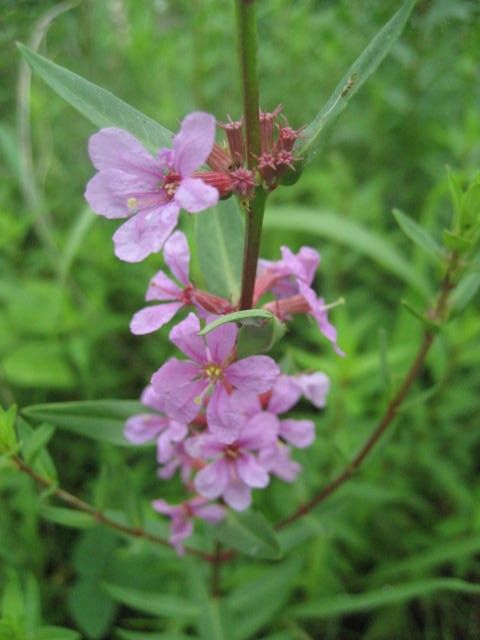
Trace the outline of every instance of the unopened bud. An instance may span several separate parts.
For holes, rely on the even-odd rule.
[[[204,182],[214,187],[218,190],[221,199],[222,198],[231,195],[233,186],[232,181],[228,173],[224,173],[215,171],[213,172],[194,172],[194,177],[199,178]]]
[[[246,158],[244,141],[243,136],[243,120],[233,121],[219,125],[224,129],[227,139],[231,157],[233,162],[237,166],[242,166],[244,163]]]
[[[214,171],[219,172],[226,172],[229,170],[232,160],[228,152],[221,146],[215,143],[211,152],[207,159],[207,163],[210,168]]]

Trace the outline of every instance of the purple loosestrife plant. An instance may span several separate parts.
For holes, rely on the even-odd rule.
[[[260,258],[263,215],[269,194],[297,181],[308,159],[315,153],[318,137],[380,63],[405,26],[415,0],[406,0],[349,70],[323,108],[307,127],[292,128],[280,105],[271,111],[260,109],[256,54],[255,0],[235,0],[243,103],[240,119],[217,122],[216,116],[198,111],[186,115],[176,135],[98,87],[22,47],[25,57],[54,88],[99,126],[111,124],[91,137],[88,152],[97,172],[87,184],[85,198],[94,212],[107,218],[127,218],[113,235],[116,256],[127,262],[138,262],[161,252],[172,277],[163,270],[153,273],[145,295],[148,305],[134,313],[129,329],[137,336],[158,331],[176,319],[168,334],[171,342],[186,358],[169,357],[153,374],[140,400],[145,410],[127,418],[123,437],[134,445],[155,442],[159,487],[153,509],[170,519],[170,543],[180,555],[187,552],[213,562],[212,593],[218,594],[218,565],[234,553],[209,544],[209,551],[188,546],[197,519],[214,524],[218,535],[222,520],[232,521],[232,513],[247,511],[256,497],[252,490],[265,489],[273,476],[285,482],[294,482],[301,471],[295,450],[309,447],[315,440],[314,421],[289,414],[303,397],[317,409],[324,409],[331,383],[324,372],[293,372],[282,358],[281,343],[276,346],[294,315],[306,315],[318,325],[319,331],[341,356],[337,333],[327,314],[337,303],[329,304],[313,288],[321,257],[316,248],[305,246],[295,253],[285,245],[277,262]],[[372,435],[346,469],[309,500],[276,524],[277,529],[286,526],[314,508],[353,474],[392,421],[419,372],[434,338],[434,328],[447,319],[448,297],[461,261],[459,248],[449,247],[446,272],[436,305],[429,312],[424,336],[415,360]],[[146,530],[122,524],[43,479],[13,451],[14,464],[60,498],[124,534],[169,544]],[[208,226],[195,238],[208,249],[198,272],[190,268],[190,220],[180,219],[186,233],[176,229],[181,209],[193,214],[202,212],[197,222],[230,215],[221,222],[223,245],[218,248]],[[256,555],[249,540],[267,527],[267,540],[275,537],[262,518],[242,521],[241,529],[250,526],[245,540],[235,548]],[[231,236],[244,229],[240,278],[233,267]],[[183,489],[174,505],[166,502],[162,483],[178,475]],[[228,209],[222,202],[230,197],[237,205]],[[224,136],[224,142],[217,142],[217,124]],[[455,233],[463,232],[459,221]]]

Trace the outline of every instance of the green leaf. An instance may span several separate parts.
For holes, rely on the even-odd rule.
[[[42,424],[36,430],[35,428],[28,438],[22,442],[22,452],[26,463],[30,465],[32,464],[39,453],[48,443],[52,437],[55,431],[54,427],[48,424]]]
[[[402,6],[377,34],[356,60],[344,76],[324,106],[305,130],[295,150],[297,156],[305,158],[314,154],[318,145],[318,137],[327,124],[333,121],[346,107],[349,101],[362,85],[377,68],[386,56],[403,30],[413,8],[416,0],[406,0]]]
[[[429,297],[429,287],[422,277],[404,256],[387,240],[380,235],[343,216],[330,213],[326,213],[302,207],[277,207],[268,211],[264,224],[266,229],[272,229],[287,230],[293,232],[301,232],[327,238],[349,247],[367,256],[384,268],[411,286],[424,297]]]
[[[235,199],[231,198],[225,201],[220,201],[216,207],[195,217],[196,225],[195,230],[197,251],[199,264],[208,290],[217,295],[236,301],[239,297],[240,293],[241,271],[243,254],[244,232],[244,223]]]
[[[199,335],[206,335],[218,327],[224,324],[234,322],[239,322],[253,320],[257,318],[271,320],[275,318],[274,314],[267,310],[263,309],[249,309],[247,310],[237,311],[222,316],[216,320],[206,325],[199,333]]]
[[[47,449],[43,448],[37,452],[31,465],[42,477],[55,483],[58,479],[57,472],[53,461]],[[33,435],[35,430],[20,416],[17,420],[18,437],[22,445],[22,455],[25,455],[25,444]]]
[[[225,598],[211,597],[207,585],[207,580],[203,566],[199,566],[195,561],[188,557],[183,560],[183,564],[187,577],[187,587],[193,599],[199,608],[200,612],[196,619],[196,625],[198,632],[198,637],[202,640],[232,640],[235,636],[233,624],[230,618],[230,613]]]
[[[67,527],[78,529],[84,529],[89,528],[95,524],[95,520],[89,515],[85,513],[71,509],[59,507],[53,507],[42,503],[39,510],[40,515],[46,520]]]
[[[115,96],[111,93],[76,74],[39,55],[24,45],[19,43],[19,49],[32,68],[53,90],[99,128],[110,127],[118,127],[130,132],[149,149],[156,151],[161,147],[170,145],[173,133],[155,121]]]
[[[0,406],[0,452],[8,452],[14,450],[17,444],[17,439],[14,426],[17,412],[17,407],[13,405],[6,411]]]
[[[99,640],[105,636],[115,617],[118,607],[108,594],[100,587],[97,579],[85,578],[80,578],[69,591],[68,602],[69,608],[77,625],[87,636],[93,640]]]
[[[53,626],[42,626],[37,632],[35,636],[35,640],[81,640],[81,634],[76,631],[61,627]]]
[[[480,594],[480,585],[474,584],[455,578],[438,578],[413,582],[397,585],[386,585],[379,589],[357,594],[349,594],[343,593],[333,596],[311,601],[307,604],[303,604],[292,607],[289,612],[294,618],[328,618],[368,611],[381,607],[400,604],[421,597],[427,597],[439,591],[447,591],[471,594]]]
[[[215,527],[214,532],[215,537],[220,541],[246,554],[256,558],[273,559],[278,559],[281,555],[281,551],[279,543],[275,533],[270,524],[261,513],[252,511],[241,513],[236,513],[230,512],[225,520]]]
[[[12,383],[24,387],[66,389],[72,388],[75,384],[75,378],[62,348],[59,342],[43,340],[24,340],[18,347],[3,360],[3,369],[7,380]]]
[[[268,569],[258,578],[234,589],[228,598],[228,604],[235,621],[237,640],[248,640],[270,621],[277,612],[281,610],[294,586],[293,581],[300,568],[299,562],[291,561]]]
[[[450,297],[450,306],[457,311],[462,310],[473,298],[479,289],[480,287],[480,272],[472,272],[465,275],[456,286]]]
[[[56,427],[96,440],[108,442],[122,446],[131,446],[129,442],[124,438],[123,433],[126,419],[137,413],[146,412],[145,407],[136,401],[120,400],[100,400],[96,401],[80,401],[32,405],[23,409],[21,413],[33,420],[49,422]]]
[[[443,241],[445,245],[448,249],[462,253],[468,252],[472,247],[471,241],[457,233],[451,231],[447,229],[444,229],[443,234]]]
[[[431,330],[436,331],[440,329],[439,325],[431,321],[426,317],[424,313],[419,310],[406,299],[401,299],[401,303],[408,312],[414,317],[418,320],[426,327]]]
[[[116,627],[116,632],[120,640],[191,640],[193,636],[167,632],[163,633],[157,632],[159,633],[152,633],[129,631],[122,629]]]
[[[287,330],[286,324],[282,322],[274,315],[269,321],[264,322],[259,325],[245,324],[240,328],[237,343],[237,351],[239,359],[247,357],[255,354],[268,352],[278,341],[282,339]]]
[[[196,604],[182,597],[170,594],[160,593],[156,593],[149,591],[133,589],[108,583],[103,586],[110,595],[116,601],[141,612],[161,617],[182,618],[191,618],[200,614],[200,609]]]
[[[441,248],[438,244],[429,234],[426,230],[398,209],[394,209],[393,214],[396,221],[405,235],[438,263],[442,263],[443,253]]]

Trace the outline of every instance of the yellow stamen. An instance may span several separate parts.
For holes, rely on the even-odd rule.
[[[129,209],[136,209],[138,204],[137,198],[133,197],[132,197],[127,200],[127,205]]]

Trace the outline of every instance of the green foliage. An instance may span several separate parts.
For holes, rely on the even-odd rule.
[[[248,512],[242,513],[229,512],[225,520],[220,523],[215,529],[215,535],[220,542],[233,547],[254,558],[277,559],[281,557],[281,552],[279,543],[272,527],[261,513],[250,510]]]

